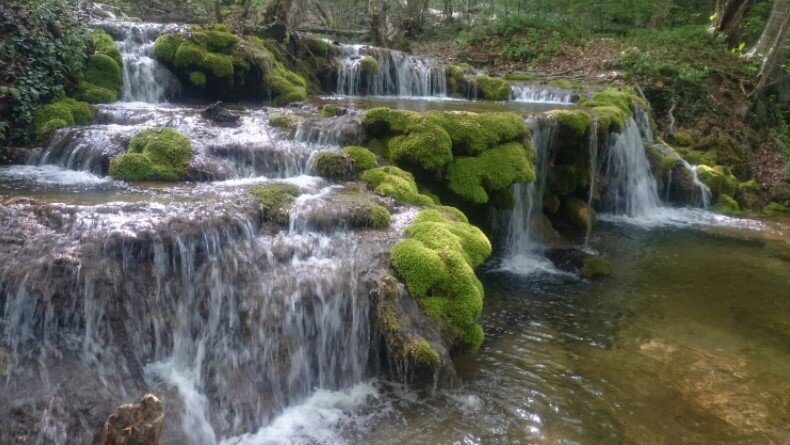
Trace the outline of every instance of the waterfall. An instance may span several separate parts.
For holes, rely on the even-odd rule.
[[[646,155],[643,139],[635,119],[630,118],[626,120],[624,132],[614,135],[608,148],[604,166],[604,175],[606,179],[607,187],[602,200],[603,208],[615,214],[633,217],[645,217],[661,207],[657,183],[651,172],[651,167]]]
[[[400,51],[357,45],[342,45],[338,62],[337,83],[337,93],[342,95],[355,96],[365,95],[382,96],[446,96],[447,91],[445,67],[442,63],[409,55]],[[378,73],[366,73],[363,66],[363,57],[371,57],[375,59],[379,68]]]
[[[589,139],[590,171],[589,188],[587,204],[587,221],[584,245],[583,244],[584,249],[589,250],[593,223],[593,215],[594,211],[593,206],[593,199],[596,185],[595,181],[597,176],[598,168],[597,162],[598,152],[598,118],[595,117],[592,124]]]
[[[514,196],[514,207],[508,222],[507,233],[503,255],[503,267],[519,271],[528,271],[533,269],[537,266],[546,266],[547,261],[539,252],[542,248],[542,240],[539,232],[535,230],[538,216],[542,216],[543,201],[548,175],[548,162],[550,146],[554,125],[544,125],[539,122],[532,134],[532,145],[535,151],[535,166],[536,178],[534,182],[516,184],[511,188]]]
[[[559,104],[572,104],[578,100],[578,95],[573,92],[548,87],[544,87],[533,85],[511,85],[511,101],[517,102],[536,103]]]

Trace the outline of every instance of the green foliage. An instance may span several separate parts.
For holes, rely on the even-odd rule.
[[[428,196],[419,193],[416,183],[412,174],[396,167],[381,167],[364,171],[362,179],[374,188],[375,192],[385,196],[389,196],[401,203],[422,206],[433,204],[433,200]]]
[[[178,181],[183,179],[188,169],[190,160],[194,153],[188,137],[171,128],[145,130],[134,135],[131,139],[126,153],[117,156],[111,160],[109,171],[111,176],[116,179],[130,181]]]
[[[271,183],[254,187],[247,190],[258,199],[264,218],[279,224],[287,224],[289,218],[288,211],[291,205],[301,192],[298,186],[292,184],[282,183]]]
[[[75,20],[75,3],[65,0],[18,0],[0,4],[0,76],[0,146],[7,143],[22,144],[28,143],[28,129],[33,120],[33,110],[40,104],[54,101],[75,85],[83,67],[89,40],[84,26]]]
[[[73,125],[89,125],[93,117],[94,109],[87,103],[78,101],[71,98],[62,98],[62,99],[42,107],[36,109],[34,115],[34,134],[37,142],[44,142],[51,134],[55,129]]]
[[[406,231],[406,238],[395,245],[391,253],[392,265],[404,281],[409,291],[426,314],[438,321],[449,333],[457,345],[465,349],[476,349],[483,340],[482,330],[476,322],[482,309],[483,287],[473,271],[491,254],[491,244],[479,228],[470,225],[460,212],[439,208],[421,211]]]
[[[374,168],[377,160],[376,155],[366,148],[365,147],[351,146],[343,148],[343,152],[354,160],[354,171],[361,172]]]
[[[500,78],[493,78],[488,76],[484,76],[477,76],[476,80],[479,97],[485,100],[500,101],[508,100],[510,96],[510,85],[508,81]]]
[[[601,257],[594,256],[585,259],[582,264],[582,267],[579,274],[584,278],[590,279],[604,277],[610,275],[612,271],[612,266],[610,261]]]
[[[730,215],[735,215],[740,213],[740,208],[736,200],[726,193],[719,195],[716,203],[713,207],[714,211]]]
[[[478,204],[483,204],[489,202],[489,193],[507,188],[515,182],[530,182],[535,180],[535,173],[524,146],[519,143],[511,142],[486,151],[475,157],[456,157],[449,165],[446,178],[449,189],[465,199]]]

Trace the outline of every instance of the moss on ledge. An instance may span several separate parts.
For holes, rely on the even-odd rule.
[[[268,116],[268,123],[272,126],[278,128],[290,130],[295,130],[298,126],[300,118],[298,116],[290,114],[272,114]]]
[[[415,298],[423,311],[443,327],[451,343],[463,349],[477,349],[483,340],[483,331],[476,321],[482,309],[483,287],[473,271],[491,254],[491,244],[483,233],[476,227],[469,224],[463,214],[454,209],[435,208],[421,211],[406,231],[406,238],[393,247],[391,257],[393,266],[404,281],[410,294]]]
[[[392,167],[388,166],[371,169],[364,172],[362,179],[372,187],[376,193],[394,198],[397,202],[421,206],[432,205],[433,201],[430,197],[419,193],[416,183],[412,174],[396,167]]]
[[[95,111],[90,104],[66,97],[52,103],[36,109],[34,113],[33,128],[34,135],[37,142],[41,143],[48,139],[56,129],[68,126],[77,125],[89,125],[92,119]]]
[[[78,100],[90,103],[105,103],[114,102],[123,85],[121,68],[111,56],[96,53],[88,58],[82,78],[78,83],[74,96]]]
[[[375,108],[365,112],[364,124],[369,134],[374,135],[390,135],[387,145],[387,153],[390,160],[394,162],[405,161],[415,164],[427,170],[437,170],[443,167],[452,160],[452,142],[449,135],[441,126],[437,125],[419,113],[385,108]]]
[[[730,197],[734,196],[738,187],[738,180],[723,166],[710,167],[706,165],[699,165],[697,168],[697,176],[699,180],[709,187],[715,198],[717,198],[721,195],[727,195]]]
[[[507,188],[512,184],[518,182],[530,182],[535,180],[535,173],[524,146],[518,143],[509,143],[486,151],[475,157],[457,157],[449,165],[446,176],[448,187],[458,195],[476,204],[483,204],[489,202],[489,193]]]
[[[452,150],[455,155],[473,155],[507,141],[523,140],[529,133],[522,117],[516,114],[504,112],[478,114],[465,112],[445,112],[431,111],[426,114],[428,120],[444,129],[448,134],[452,142]]]
[[[109,172],[114,179],[130,181],[178,181],[184,179],[194,152],[188,137],[171,128],[143,130],[133,136],[125,153],[115,157],[110,161]]]
[[[589,114],[583,110],[554,110],[547,113],[554,118],[559,126],[567,129],[580,137],[586,135],[593,122]]]
[[[593,98],[584,98],[578,104],[583,107],[591,108],[598,117],[599,127],[605,129],[621,132],[624,130],[627,118],[633,116],[634,110],[634,105],[638,105],[648,109],[649,105],[641,98],[630,92],[612,89],[596,92]]]
[[[370,56],[366,56],[361,59],[360,63],[362,68],[363,73],[370,75],[378,75],[380,72],[380,68],[378,63],[376,59]]]
[[[494,78],[482,75],[476,77],[476,81],[479,98],[486,100],[497,101],[504,101],[510,99],[510,83],[506,80],[499,78]]]
[[[315,156],[311,164],[311,168],[321,177],[332,180],[347,180],[352,178],[355,172],[354,159],[344,153],[328,151],[322,151]]]
[[[264,218],[278,224],[287,224],[289,218],[288,214],[290,206],[301,193],[299,187],[293,184],[281,183],[271,183],[250,188],[248,191],[258,199]]]
[[[359,173],[374,168],[376,165],[377,160],[376,155],[366,148],[357,146],[350,146],[343,148],[343,152],[354,160],[354,170]]]
[[[97,53],[106,55],[113,59],[119,67],[122,67],[123,63],[120,51],[112,37],[102,30],[94,30],[91,34],[92,43]]]

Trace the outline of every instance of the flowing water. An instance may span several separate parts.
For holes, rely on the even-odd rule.
[[[515,207],[508,219],[505,241],[482,277],[487,292],[482,322],[487,337],[478,354],[455,360],[459,384],[411,385],[386,380],[372,332],[369,290],[371,278],[388,266],[387,252],[414,216],[413,208],[397,207],[388,231],[352,230],[343,211],[330,199],[346,189],[310,175],[309,162],[314,153],[360,142],[360,109],[386,105],[419,110],[515,111],[527,116],[559,105],[514,102],[496,103],[401,97],[445,95],[443,66],[400,53],[353,46],[344,48],[347,67],[337,92],[348,95],[375,94],[391,98],[320,98],[317,103],[339,103],[350,112],[334,118],[318,118],[315,106],[263,110],[252,104],[230,109],[241,117],[238,128],[217,127],[200,115],[201,107],[166,103],[177,91],[168,72],[149,57],[152,39],[175,26],[110,22],[98,23],[119,42],[124,58],[125,95],[118,103],[100,106],[91,126],[62,129],[24,165],[0,167],[0,401],[0,443],[90,443],[112,409],[152,391],[165,401],[164,444],[471,443],[570,443],[589,444],[698,443],[790,443],[790,348],[790,221],[740,220],[689,208],[672,208],[662,203],[643,148],[652,138],[641,114],[628,121],[624,133],[590,141],[591,173],[609,185],[597,210],[607,212],[582,242],[611,257],[615,272],[610,279],[592,283],[556,273],[541,253],[548,241],[542,212],[554,127],[549,120],[531,119],[537,182],[514,186]],[[162,125],[187,133],[195,149],[191,182],[175,185],[121,183],[106,176],[110,159],[123,151],[133,133]],[[263,219],[246,187],[275,180],[296,184],[303,193],[293,205],[288,227],[274,228]],[[301,119],[294,135],[268,125],[270,113],[296,113]],[[377,58],[382,74],[361,80],[357,65],[364,54]]]

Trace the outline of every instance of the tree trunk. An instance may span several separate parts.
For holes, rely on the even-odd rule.
[[[444,6],[443,11],[444,18],[446,22],[452,22],[453,20],[453,9],[452,0],[444,0],[443,5]]]
[[[784,47],[788,38],[790,27],[790,14],[785,14],[780,27],[772,43],[765,56],[765,60],[758,78],[758,83],[751,95],[760,96],[768,86],[772,85],[774,79],[777,75],[781,76],[781,63],[784,53]]]
[[[261,24],[264,37],[272,38],[280,42],[284,42],[288,39],[290,32],[292,4],[292,0],[272,0],[265,7],[263,13],[263,19]]]
[[[384,0],[369,0],[368,9],[368,15],[371,39],[374,45],[379,46],[386,46],[387,40],[386,10]]]
[[[214,3],[214,7],[215,19],[217,23],[223,23],[223,16],[222,12],[221,1],[219,0],[215,0]]]
[[[738,45],[738,40],[740,28],[744,13],[751,0],[717,0],[716,17],[714,26],[715,30],[725,36],[728,45],[733,46]]]
[[[749,53],[749,57],[763,57],[767,54],[781,29],[783,21],[790,15],[790,0],[775,0],[771,13],[759,40]]]

